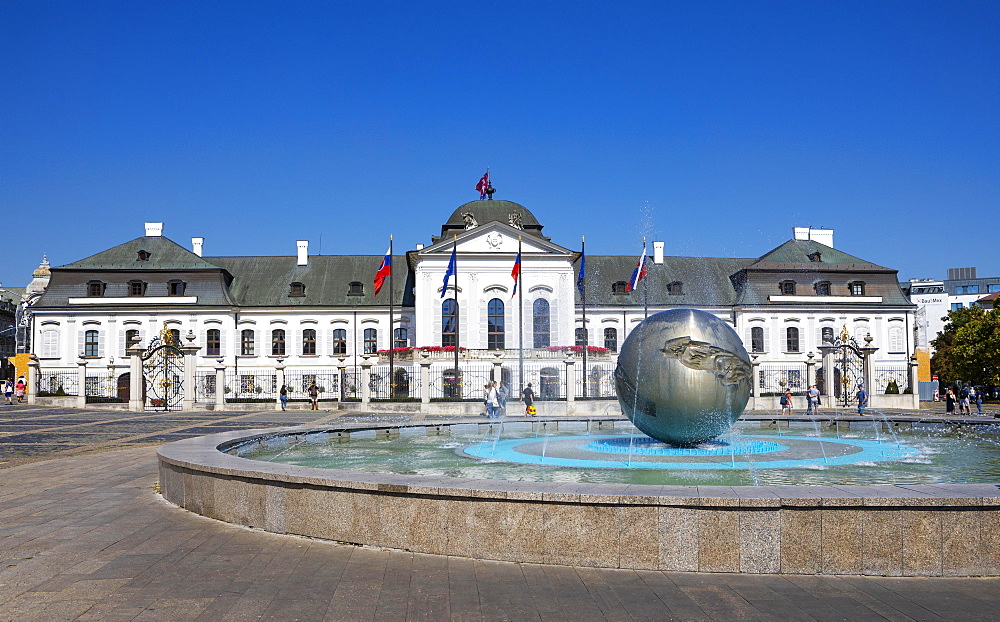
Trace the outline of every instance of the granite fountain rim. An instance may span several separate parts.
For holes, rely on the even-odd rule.
[[[158,460],[178,467],[232,477],[272,481],[288,484],[392,494],[463,498],[488,498],[522,501],[624,505],[743,507],[770,507],[793,506],[829,507],[932,506],[950,505],[1000,507],[1000,483],[956,484],[927,484],[700,486],[516,481],[455,478],[308,467],[242,458],[224,452],[238,444],[268,437],[442,426],[468,424],[499,424],[478,419],[463,419],[398,423],[365,422],[252,429],[224,432],[176,441],[157,447]],[[918,422],[962,425],[982,422],[910,416],[892,417],[889,422]],[[556,418],[530,418],[531,423],[560,423],[572,421],[628,421],[624,418]],[[742,419],[748,421],[810,421],[816,418],[757,415]],[[837,416],[817,419],[822,422],[843,421],[886,421],[869,417]]]

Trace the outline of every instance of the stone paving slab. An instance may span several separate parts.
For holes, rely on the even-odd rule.
[[[1000,579],[708,574],[581,568],[478,560],[356,547],[244,529],[197,516],[164,502],[156,492],[155,447],[145,446],[35,457],[35,462],[0,469],[0,621],[103,620],[547,620],[914,620],[996,620],[1000,609]],[[219,413],[208,413],[202,425]],[[314,413],[328,421],[329,413]],[[284,425],[303,423],[299,418]]]

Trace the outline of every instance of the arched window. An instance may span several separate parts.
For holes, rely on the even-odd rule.
[[[241,331],[241,355],[246,356],[254,356],[254,331],[251,329],[245,329]]]
[[[613,352],[617,352],[618,348],[618,337],[616,328],[604,328],[604,347]]]
[[[756,326],[751,328],[751,352],[764,352],[764,331],[763,327]]]
[[[285,345],[285,331],[282,329],[274,329],[272,332],[272,356],[285,356],[286,352]]]
[[[457,341],[457,333],[458,305],[456,300],[452,299],[448,299],[443,302],[441,307],[442,311],[441,346],[455,346]]]
[[[302,332],[302,355],[316,355],[317,353],[316,329],[304,329]]]
[[[345,355],[347,351],[346,329],[334,329],[332,336],[332,351],[334,355]]]
[[[547,300],[543,299],[536,299],[533,304],[533,348],[544,348],[551,345],[550,336],[550,306]]]
[[[786,330],[786,352],[799,352],[799,329],[796,327],[788,327]]]
[[[501,299],[495,298],[488,302],[488,323],[487,346],[489,350],[500,350],[505,349],[505,308],[504,303]]]
[[[84,356],[92,356],[96,357],[99,356],[100,347],[99,340],[99,330],[88,330],[85,332],[84,349]]]
[[[588,332],[586,328],[581,327],[575,329],[575,346],[582,347],[588,345]]]
[[[364,329],[364,354],[377,354],[377,329],[372,328]]]
[[[403,348],[408,346],[408,328],[396,328],[394,331],[394,339],[393,348]]]
[[[221,331],[218,329],[209,329],[206,333],[206,355],[213,356],[219,356],[221,352]]]

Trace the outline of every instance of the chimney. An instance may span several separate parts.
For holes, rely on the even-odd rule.
[[[163,222],[156,223],[150,222],[145,222],[145,237],[161,237],[163,230]]]
[[[826,246],[833,247],[833,239],[834,229],[804,227],[793,227],[794,240],[810,240],[815,241]]]
[[[308,248],[309,242],[306,240],[298,240],[297,243],[297,266],[306,266],[308,263]]]
[[[653,260],[654,264],[660,265],[663,264],[664,258],[664,247],[665,243],[662,241],[653,241],[654,254],[654,258]]]
[[[193,253],[201,258],[203,255],[203,251],[204,237],[193,237],[191,240]]]
[[[416,246],[416,250],[421,250],[424,248],[424,244],[420,243],[419,242]]]

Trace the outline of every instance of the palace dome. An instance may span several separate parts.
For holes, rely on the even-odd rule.
[[[532,213],[522,205],[511,201],[497,200],[474,200],[460,206],[453,212],[447,222],[442,226],[441,235],[433,241],[440,241],[448,236],[466,230],[467,226],[465,215],[470,213],[477,227],[493,222],[499,222],[523,229],[526,234],[542,237],[541,231],[542,227]],[[519,218],[520,228],[516,223]]]

